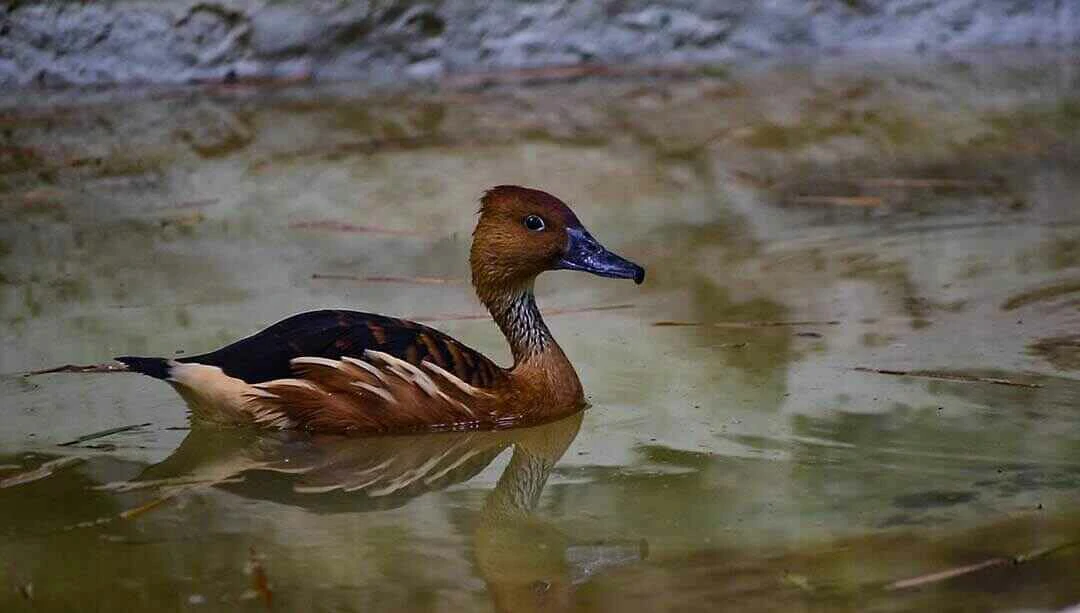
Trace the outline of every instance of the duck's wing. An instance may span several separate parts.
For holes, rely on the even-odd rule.
[[[474,386],[426,359],[418,366],[390,354],[368,349],[361,358],[344,356],[339,359],[300,356],[291,360],[294,377],[272,380],[250,386],[242,410],[258,424],[273,428],[299,428],[322,432],[358,432],[373,433],[460,430],[510,426],[519,419],[521,415],[502,415],[494,409],[498,399],[494,391]]]
[[[367,350],[389,355],[416,366],[426,361],[434,364],[471,386],[486,388],[494,384],[501,374],[501,368],[477,351],[430,327],[414,322],[367,313],[343,310],[320,310],[292,316],[253,335],[210,353],[176,360],[182,363],[195,363],[218,367],[226,374],[252,385],[291,377],[296,373],[291,361],[298,358],[321,358],[336,360],[346,357],[363,359]]]

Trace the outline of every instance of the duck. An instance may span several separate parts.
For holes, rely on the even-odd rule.
[[[606,249],[593,237],[566,203],[543,190],[500,184],[482,195],[469,257],[473,289],[508,342],[513,362],[507,368],[445,333],[414,321],[358,311],[329,309],[293,315],[257,333],[209,353],[181,358],[119,356],[120,369],[163,380],[171,385],[186,403],[194,422],[343,434],[409,433],[504,428],[543,423],[571,415],[586,406],[582,384],[574,368],[545,323],[533,293],[536,278],[546,271],[569,270],[644,283],[645,268]]]

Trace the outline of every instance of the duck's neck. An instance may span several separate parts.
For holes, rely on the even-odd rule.
[[[518,444],[515,448],[508,465],[499,479],[497,484],[486,500],[481,515],[487,521],[526,517],[534,510],[556,460],[537,455],[523,448]]]
[[[544,321],[535,301],[532,281],[518,288],[491,294],[481,294],[481,298],[509,343],[514,361],[514,367],[517,368],[542,356],[554,355],[563,356],[561,351]]]
[[[514,287],[518,289],[489,292],[478,286],[478,294],[507,339],[515,362],[509,372],[523,398],[534,403],[527,406],[517,406],[513,409],[528,412],[542,411],[552,416],[581,408],[583,401],[583,390],[575,370],[545,324],[535,301],[532,280]]]

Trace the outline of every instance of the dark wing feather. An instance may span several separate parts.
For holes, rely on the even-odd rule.
[[[488,387],[494,383],[498,375],[499,367],[483,355],[439,331],[415,322],[362,312],[339,310],[321,310],[294,315],[253,335],[210,353],[181,359],[180,362],[205,364],[221,368],[227,374],[253,384],[294,376],[289,360],[304,356],[338,359],[344,356],[359,358],[369,349],[387,353],[416,365],[427,360],[453,373],[464,381],[477,387]]]

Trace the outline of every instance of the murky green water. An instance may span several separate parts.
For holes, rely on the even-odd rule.
[[[275,89],[235,88],[64,96],[23,101],[0,112],[0,610],[513,611],[1060,610],[1080,599],[1080,432],[1080,64],[1069,58],[984,58],[977,62],[770,69],[752,74],[594,80],[365,97],[353,86]],[[484,188],[502,182],[543,187],[567,199],[600,240],[650,269],[644,287],[560,272],[542,277],[537,292],[556,336],[578,368],[593,406],[580,418],[523,431],[351,440],[188,429],[183,403],[166,385],[128,374],[21,374],[66,363],[91,364],[116,355],[204,352],[298,311],[337,306],[423,319],[506,362],[508,353],[463,280],[475,202]],[[69,446],[57,445],[100,430],[147,424]]]

